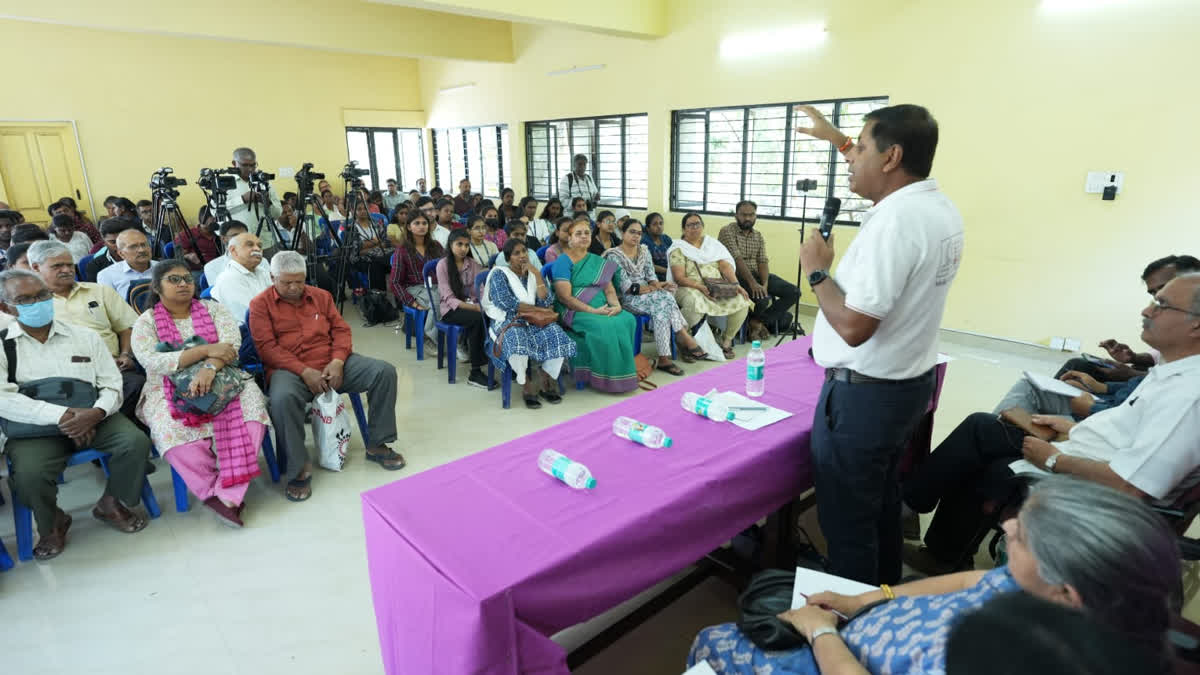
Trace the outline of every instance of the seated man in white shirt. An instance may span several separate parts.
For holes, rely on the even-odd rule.
[[[258,294],[272,285],[270,272],[268,266],[261,264],[263,260],[263,252],[259,238],[247,232],[236,236],[229,242],[227,250],[230,260],[225,270],[213,287],[212,297],[223,304],[240,323],[244,323],[250,302]]]
[[[84,257],[88,255],[93,245],[90,238],[85,234],[75,229],[75,220],[69,215],[57,215],[52,218],[49,229],[52,239],[65,245],[71,254],[73,260],[76,264]]]
[[[1200,274],[1185,274],[1168,283],[1143,312],[1142,341],[1161,352],[1163,359],[1121,405],[1090,416],[1078,424],[1060,417],[1034,416],[1034,421],[1069,437],[1053,443],[1028,435],[988,413],[969,415],[904,483],[904,503],[915,512],[937,510],[924,539],[926,548],[906,550],[905,562],[925,573],[941,573],[958,560],[971,559],[987,521],[983,513],[984,502],[1004,503],[1012,499],[1018,486],[1011,464],[1023,457],[1016,470],[1070,474],[1109,486],[1161,506],[1170,505],[1200,481]]]
[[[148,281],[151,275],[150,271],[157,261],[151,260],[151,248],[147,237],[141,230],[136,228],[121,232],[117,239],[117,249],[122,261],[104,269],[97,275],[97,282],[112,287],[122,299],[127,298],[129,288],[134,281],[143,279]]]
[[[247,227],[243,222],[232,220],[221,224],[219,233],[225,253],[206,263],[204,267],[204,273],[207,284],[211,287],[215,286],[217,281],[230,259],[228,250],[231,240],[238,235],[249,231]]]
[[[122,380],[118,367],[100,336],[95,332],[55,318],[53,294],[40,277],[23,269],[0,272],[0,310],[16,317],[16,323],[3,332],[4,349],[0,351],[0,373],[7,373],[0,382],[0,416],[6,420],[6,450],[13,466],[9,481],[16,498],[33,512],[40,538],[32,553],[37,560],[47,560],[62,553],[72,518],[57,506],[57,477],[65,469],[68,457],[79,449],[91,448],[112,455],[108,461],[109,478],[103,495],[92,510],[92,516],[122,532],[133,533],[145,528],[146,518],[130,510],[139,504],[151,440],[120,412]],[[21,393],[20,387],[45,378],[71,378],[94,387],[98,396],[89,407],[69,407]],[[14,424],[29,425],[20,431]]]

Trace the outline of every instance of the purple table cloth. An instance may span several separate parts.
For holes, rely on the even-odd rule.
[[[567,673],[566,653],[548,636],[603,612],[688,566],[808,487],[812,483],[808,442],[824,371],[808,357],[809,337],[767,351],[766,403],[794,413],[787,419],[754,432],[687,413],[678,402],[685,391],[744,390],[745,361],[738,360],[462,459],[362,494],[370,577],[384,666],[391,675]],[[553,448],[588,466],[598,481],[594,490],[578,492],[538,470],[535,460],[544,448]],[[619,414],[661,427],[675,440],[672,448],[653,450],[612,435],[611,423]],[[672,377],[657,371],[652,379],[663,385]]]

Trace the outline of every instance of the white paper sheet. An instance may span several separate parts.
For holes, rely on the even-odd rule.
[[[1024,376],[1034,387],[1043,392],[1057,394],[1073,398],[1079,395],[1083,391],[1062,381],[1053,378],[1028,371],[1024,371]]]
[[[793,413],[769,406],[760,400],[756,400],[734,392],[717,392],[714,388],[703,396],[719,400],[732,409],[742,407],[762,407],[766,410],[731,410],[736,414],[731,423],[748,430],[757,430],[792,416]]]
[[[1043,476],[1050,475],[1050,473],[1034,465],[1030,462],[1024,459],[1020,459],[1010,463],[1009,468],[1016,474],[1031,474],[1039,476]]]
[[[806,601],[802,594],[812,595],[818,593],[829,591],[845,595],[856,595],[877,590],[877,587],[810,569],[797,566],[792,603],[793,609],[805,606]]]
[[[683,675],[716,675],[715,671],[711,667],[706,660],[702,660],[694,666],[686,671]]]

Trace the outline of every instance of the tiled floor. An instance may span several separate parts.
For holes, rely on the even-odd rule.
[[[101,488],[101,474],[88,464],[70,469],[59,502],[75,516],[67,551],[51,563],[21,563],[0,577],[5,647],[0,648],[0,672],[32,675],[74,673],[126,675],[146,673],[259,675],[266,673],[375,675],[382,669],[366,571],[359,493],[612,403],[612,396],[570,390],[563,404],[530,412],[517,399],[512,410],[502,410],[498,394],[466,386],[464,368],[456,385],[450,387],[430,354],[422,363],[403,349],[402,339],[386,327],[361,328],[352,317],[357,350],[396,362],[400,375],[398,421],[409,468],[394,474],[361,459],[361,441],[341,475],[318,470],[312,500],[297,505],[283,499],[281,488],[263,477],[249,489],[245,530],[235,532],[219,524],[201,507],[180,515],[174,512],[169,471],[161,461],[151,481],[165,512],[142,533],[130,536],[116,533],[93,520],[88,513]],[[680,674],[689,643],[699,627],[735,618],[734,593],[717,581],[708,581],[578,671],[582,674]],[[946,333],[941,350],[953,356],[939,414],[935,442],[967,413],[990,408],[1023,368],[1052,371],[1065,356],[1034,348]],[[0,507],[0,537],[16,555],[9,507]],[[577,643],[579,630],[560,638]]]

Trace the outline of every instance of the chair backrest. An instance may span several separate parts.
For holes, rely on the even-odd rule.
[[[437,310],[438,305],[432,293],[432,284],[431,279],[435,278],[436,272],[436,267],[441,258],[438,258],[427,261],[424,265],[422,271],[422,278],[428,295],[430,306],[430,310],[434,312],[434,316],[440,319],[440,314]]]
[[[553,282],[553,278],[552,271],[553,263],[548,263],[543,266],[541,271],[544,279],[548,282]]]
[[[497,258],[498,260],[499,253],[495,253],[497,254],[492,254],[489,258],[487,265],[489,268],[495,265]]]
[[[545,257],[546,253],[550,247],[550,243],[537,249],[536,254],[539,260],[542,264],[546,264]]]
[[[490,271],[486,270],[477,274],[474,282],[476,295],[482,304],[484,288],[486,281]],[[489,318],[486,312],[481,312],[484,324],[486,329],[489,324]]]
[[[243,322],[240,328],[242,339],[242,343],[239,353],[239,359],[243,366],[252,366],[261,365],[261,358],[258,353],[250,331],[249,322],[250,312],[247,308]]]
[[[90,254],[81,258],[77,264],[77,280],[82,281],[89,281],[86,277],[86,270],[88,265],[94,258],[96,254]]]
[[[206,287],[199,292],[199,298],[204,299],[212,299],[212,287]]]
[[[138,313],[142,313],[148,309],[150,298],[152,291],[151,284],[149,279],[135,281],[131,283],[127,296],[127,301]]]
[[[173,258],[175,251],[175,246],[173,242],[168,242],[163,245],[164,252],[165,258]]]
[[[207,289],[209,289],[209,284],[205,273],[201,273],[197,281],[197,289],[202,292]]]

